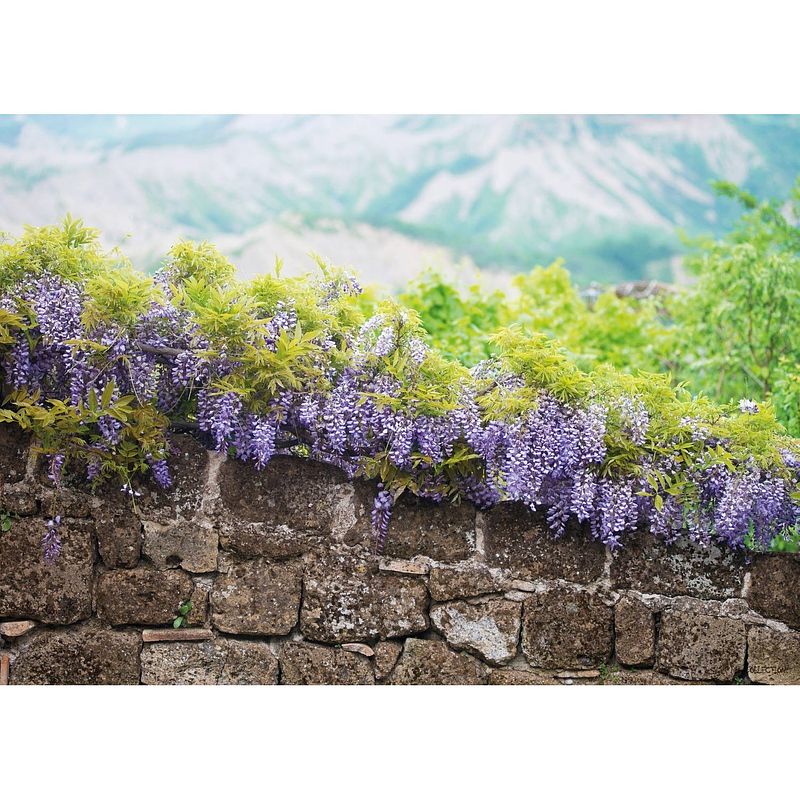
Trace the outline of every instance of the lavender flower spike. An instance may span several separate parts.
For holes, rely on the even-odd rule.
[[[61,552],[62,548],[62,543],[59,531],[61,523],[61,516],[57,515],[53,518],[48,520],[45,532],[42,538],[42,547],[45,562],[50,565],[54,564]]]
[[[371,516],[373,535],[376,553],[381,554],[384,548],[388,532],[388,527],[391,516],[394,503],[394,499],[392,493],[382,488],[384,484],[379,484],[379,491],[375,499]]]

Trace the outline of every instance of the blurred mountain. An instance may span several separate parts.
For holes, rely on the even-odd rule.
[[[640,116],[260,116],[9,116],[0,118],[0,229],[16,234],[24,224],[52,224],[68,211],[102,230],[106,244],[117,244],[143,268],[153,268],[172,243],[182,237],[215,241],[246,275],[269,268],[279,254],[291,269],[307,269],[310,249],[339,264],[354,265],[365,277],[399,285],[425,265],[468,269],[473,264],[497,270],[518,271],[563,255],[578,280],[610,282],[647,278],[671,279],[679,268],[679,228],[690,234],[721,231],[737,215],[732,203],[715,197],[708,186],[715,177],[735,181],[756,192],[773,196],[787,192],[800,168],[800,117]]]

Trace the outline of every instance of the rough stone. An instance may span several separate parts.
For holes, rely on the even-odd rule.
[[[303,635],[308,639],[328,643],[342,643],[350,641],[370,641],[408,635],[424,631],[430,626],[427,615],[428,599],[426,587],[420,579],[378,572],[375,559],[361,558],[355,555],[331,552],[313,560],[306,572],[300,623]]]
[[[220,468],[218,479],[220,491],[220,540],[223,548],[243,556],[281,558],[297,556],[313,548],[321,536],[327,541],[332,536],[347,540],[356,530],[364,537],[369,534],[369,516],[354,487],[341,470],[317,462],[278,455],[262,471],[254,471],[251,465],[231,459],[224,461]]]
[[[270,636],[288,634],[297,623],[301,596],[301,570],[299,564],[292,562],[272,562],[266,559],[256,559],[229,564],[227,572],[216,577],[210,599],[212,625],[219,630],[229,633]]]
[[[555,673],[555,677],[559,679],[578,679],[578,680],[599,678],[601,675],[601,671],[594,669],[589,669],[587,670],[563,670]]]
[[[289,642],[284,645],[281,655],[281,683],[298,685],[365,685],[374,683],[373,671],[369,659],[362,655],[338,648],[334,648],[301,642]]]
[[[276,684],[278,680],[278,660],[266,642],[236,640],[222,637],[213,640],[200,642],[176,642],[145,645],[142,651],[142,684],[170,685]]]
[[[614,555],[611,571],[612,584],[615,589],[632,589],[642,593],[674,596],[689,595],[701,599],[723,599],[740,596],[746,567],[745,556],[713,544],[703,548],[683,538],[670,546],[647,532],[640,531],[630,537]]]
[[[537,591],[537,585],[534,581],[518,580],[510,580],[507,585],[510,589],[517,592],[532,593]]]
[[[446,502],[438,503],[403,494],[393,509],[390,528],[384,551],[387,556],[396,558],[409,559],[419,555],[438,561],[458,561],[466,559],[472,554],[475,544],[475,508],[469,503],[454,505]]]
[[[409,575],[422,576],[429,574],[430,566],[428,563],[418,561],[399,559],[381,559],[379,566],[379,571],[384,572]]]
[[[357,653],[369,658],[374,657],[375,651],[370,647],[362,643],[346,643],[341,645],[342,649],[351,652]]]
[[[489,565],[506,569],[514,578],[531,579],[561,579],[576,583],[590,583],[602,577],[605,563],[605,550],[602,545],[594,541],[575,523],[569,523],[567,532],[561,537],[555,538],[547,526],[545,512],[532,512],[522,503],[502,503],[484,514],[485,526],[485,545],[486,560]]]
[[[531,596],[523,605],[522,649],[530,666],[552,669],[583,668],[596,666],[610,659],[613,643],[613,612],[598,595],[579,589],[556,588]]]
[[[142,641],[146,643],[161,642],[184,641],[205,641],[215,637],[212,630],[201,628],[190,628],[182,627],[177,629],[171,628],[146,629],[142,631]]]
[[[193,573],[206,573],[215,571],[217,566],[218,542],[218,534],[214,527],[208,522],[187,521],[182,519],[167,525],[148,521],[144,522],[144,538],[143,553],[159,569],[178,567]]]
[[[500,581],[485,565],[478,562],[464,562],[454,565],[434,565],[431,569],[429,580],[429,590],[432,598],[437,601],[446,601],[454,599],[472,597],[499,591]]]
[[[604,685],[693,685],[707,682],[690,682],[678,680],[662,673],[651,670],[643,669],[645,670],[617,670],[611,671],[600,681]]]
[[[144,568],[137,568],[128,570],[116,570],[102,574],[97,581],[97,617],[113,625],[159,625],[172,623],[176,617],[180,606],[191,598],[195,587],[187,574],[177,570],[162,571]]]
[[[685,680],[699,680],[730,681],[744,669],[746,642],[745,624],[740,620],[669,610],[662,614],[658,645],[657,662],[658,669]]]
[[[389,680],[392,685],[463,685],[487,683],[489,669],[479,661],[466,653],[457,653],[450,650],[444,642],[438,641],[409,638],[405,642],[402,654]]]
[[[615,650],[617,658],[621,663],[630,666],[652,666],[655,656],[655,617],[651,610],[643,603],[634,597],[626,596],[619,601],[615,608]]]
[[[780,621],[794,628],[800,628],[800,593],[797,588],[800,584],[800,555],[796,554],[775,553],[755,556],[752,566],[750,585],[747,598],[751,607],[766,617]]]
[[[276,560],[295,558],[318,548],[327,540],[322,534],[314,531],[298,530],[291,528],[287,525],[280,525],[241,521],[234,518],[219,520],[219,540],[221,548],[226,551],[247,558],[264,557]]]
[[[0,508],[7,513],[19,516],[30,516],[36,514],[39,509],[39,502],[37,496],[37,489],[32,482],[23,482],[0,485]]]
[[[24,636],[36,627],[36,622],[29,620],[24,620],[20,621],[13,621],[0,623],[0,636],[8,638],[18,638]]]
[[[131,631],[113,631],[89,625],[83,625],[59,630],[39,629],[26,638],[12,666],[11,684],[139,684],[141,639],[138,633]]]
[[[453,648],[470,652],[492,665],[498,666],[509,662],[516,656],[520,630],[520,620],[521,608],[520,604],[503,600],[487,600],[481,602],[471,603],[457,601],[434,607],[431,611],[431,621],[435,629],[442,634]]]
[[[752,627],[748,634],[748,675],[751,681],[764,684],[783,685],[800,685],[800,633],[792,632],[783,632],[764,627]]]
[[[62,518],[68,517],[73,518],[86,518],[91,516],[92,510],[92,494],[82,488],[78,490],[63,487],[59,490],[48,488],[40,489],[39,493],[42,511],[61,514]]]
[[[531,671],[512,669],[495,669],[490,673],[488,681],[489,685],[561,685],[560,682],[550,675]]]
[[[172,520],[180,518],[190,519],[200,510],[204,497],[209,454],[204,445],[187,433],[172,436],[169,463],[172,486],[166,489],[158,487],[155,481],[147,480],[140,489],[142,496],[137,502],[145,519],[165,524]]]
[[[192,605],[189,613],[186,619],[186,625],[191,626],[204,626],[208,620],[209,602],[210,589],[214,585],[210,577],[206,579],[201,579],[195,578],[195,584],[190,599]],[[203,586],[199,584],[199,580],[204,580]]]
[[[41,544],[47,521],[36,518],[15,519],[10,530],[0,536],[0,617],[28,618],[52,624],[70,624],[90,617],[92,609],[92,582],[95,557],[91,526],[84,521],[67,519],[63,520],[60,529],[62,552],[53,564],[44,563]]]
[[[375,645],[374,670],[376,680],[381,681],[385,680],[390,674],[394,668],[403,649],[402,643],[391,641],[379,642]]]
[[[100,556],[105,566],[111,569],[131,568],[137,566],[141,553],[142,534],[141,529],[143,524],[133,509],[129,498],[118,491],[113,491],[114,487],[106,486],[101,488],[93,506],[92,515],[95,521],[95,528]]]
[[[15,424],[0,423],[0,487],[21,481],[25,478],[26,472],[28,451],[31,440],[30,434],[24,431]]]

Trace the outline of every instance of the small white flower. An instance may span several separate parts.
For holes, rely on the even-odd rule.
[[[740,412],[752,415],[759,413],[759,407],[755,401],[748,399],[743,398],[739,402],[739,408]]]

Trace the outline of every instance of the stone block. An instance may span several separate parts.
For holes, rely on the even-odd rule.
[[[266,559],[247,560],[228,564],[228,571],[216,577],[210,599],[212,627],[227,633],[269,636],[288,634],[297,623],[301,597],[301,569],[299,564],[294,562],[273,562]]]
[[[15,519],[10,530],[2,534],[0,541],[0,617],[27,618],[51,624],[65,625],[89,618],[92,611],[92,586],[95,557],[91,525],[84,521],[67,519],[62,521],[59,531],[63,549],[53,564],[45,563],[42,548],[42,538],[46,529],[46,520],[37,518]]]
[[[168,461],[172,483],[171,487],[161,488],[152,478],[143,482],[140,488],[142,495],[137,501],[142,518],[164,524],[180,518],[191,519],[200,509],[205,495],[209,453],[204,445],[189,434],[178,434],[171,437],[171,451]]]
[[[430,565],[424,562],[404,559],[381,559],[379,565],[379,570],[383,572],[407,575],[422,576],[428,575],[430,571]]]
[[[620,599],[615,608],[615,650],[617,658],[621,663],[630,666],[652,666],[655,656],[655,618],[653,613],[644,603],[633,597],[627,596]]]
[[[0,486],[0,507],[4,512],[17,516],[31,516],[39,513],[40,505],[38,495],[38,488],[34,483],[27,481]]]
[[[21,481],[25,478],[29,449],[31,442],[31,437],[29,433],[25,432],[14,423],[0,423],[0,487]]]
[[[194,585],[187,574],[177,570],[164,571],[144,568],[126,570],[115,570],[100,575],[97,582],[97,618],[114,625],[164,625],[172,623],[178,614],[179,607],[193,596]]]
[[[691,682],[679,680],[659,672],[648,669],[634,670],[623,669],[610,671],[601,682],[604,685],[622,685],[622,686],[633,685],[708,685],[706,681]]]
[[[223,548],[243,556],[281,558],[297,556],[313,548],[320,537],[326,542],[332,537],[348,540],[355,535],[368,537],[369,525],[368,510],[361,501],[354,485],[340,469],[305,459],[278,455],[262,470],[256,472],[251,465],[232,459],[225,460],[220,467],[218,478],[220,494],[217,516],[220,528],[220,539]]]
[[[467,598],[500,591],[500,581],[485,565],[478,562],[462,562],[457,564],[444,565],[435,565],[431,568],[429,580],[429,590],[432,598],[437,601],[446,601],[454,599]]]
[[[0,637],[11,638],[20,638],[36,628],[36,622],[29,620],[22,620],[20,621],[12,621],[0,623]]]
[[[330,540],[320,532],[294,529],[287,526],[231,519],[220,519],[218,524],[220,547],[225,551],[244,558],[264,557],[274,560],[282,560],[295,558],[330,544]]]
[[[131,631],[113,631],[89,625],[83,625],[62,629],[39,629],[26,638],[12,666],[11,684],[81,684],[85,685],[106,684],[138,684],[140,680],[140,660],[141,640],[138,633]]]
[[[521,604],[504,600],[492,599],[473,603],[457,601],[433,607],[430,614],[433,627],[444,636],[450,646],[455,649],[467,651],[492,665],[501,665],[509,662],[516,656],[519,639]]]
[[[198,642],[167,642],[144,645],[142,652],[142,683],[161,685],[187,685],[276,684],[278,679],[278,660],[266,642],[239,640],[221,637],[213,640]]]
[[[37,487],[37,493],[39,497],[42,514],[54,515],[58,514],[64,518],[86,518],[92,516],[92,497],[87,484],[76,489],[63,487],[59,490],[46,487],[42,488]]]
[[[203,578],[194,578],[194,586],[190,599],[192,606],[190,611],[186,619],[186,625],[191,626],[205,626],[209,618],[209,600],[210,590],[213,586],[213,581],[210,576],[203,576]]]
[[[306,572],[301,617],[301,630],[307,639],[327,643],[342,643],[350,641],[371,641],[409,635],[427,630],[429,623],[427,614],[428,596],[424,582],[417,578],[380,573],[374,559],[330,552],[313,560]]]
[[[707,680],[722,682],[730,682],[745,668],[746,632],[744,623],[739,620],[674,610],[667,610],[662,613],[657,654],[657,668],[675,677],[690,681]]]
[[[438,503],[405,494],[400,497],[393,510],[384,552],[387,557],[410,559],[416,556],[426,556],[436,561],[458,561],[466,559],[475,551],[475,509],[469,502],[457,505],[447,502]]]
[[[394,641],[377,642],[375,646],[374,669],[376,681],[383,681],[390,675],[396,664],[403,649],[402,643]]]
[[[450,650],[444,642],[410,638],[405,641],[403,652],[388,682],[394,685],[466,685],[487,683],[489,670],[486,666],[472,656]]]
[[[142,533],[142,524],[138,515],[134,510],[129,497],[119,491],[115,484],[99,487],[92,511],[100,556],[105,566],[111,569],[133,568],[137,565],[141,555]]]
[[[760,626],[750,628],[748,635],[748,675],[751,681],[758,683],[780,685],[800,685],[800,633],[779,631]]]
[[[203,628],[190,628],[182,627],[177,629],[173,628],[166,628],[146,629],[142,631],[142,641],[146,643],[162,642],[185,641],[205,641],[214,638],[213,631]]]
[[[523,604],[522,631],[522,649],[529,664],[534,667],[551,669],[586,668],[595,666],[610,660],[613,644],[613,612],[599,595],[578,589],[558,588],[533,595]]]
[[[489,685],[563,685],[552,676],[544,673],[516,669],[505,668],[491,670],[488,681]]]
[[[281,683],[300,685],[365,685],[374,683],[373,671],[369,659],[362,655],[342,649],[300,642],[288,642],[283,647],[280,658],[281,670]]]
[[[591,583],[602,576],[606,559],[605,548],[597,542],[590,539],[586,532],[575,523],[570,523],[567,532],[557,539],[548,528],[544,512],[532,512],[522,504],[508,502],[500,504],[484,514],[484,544],[487,563],[491,566],[503,568],[514,577],[528,580],[543,579],[551,580],[560,579],[583,584]]]
[[[702,599],[725,599],[741,596],[746,565],[744,555],[713,544],[706,548],[683,539],[669,546],[648,532],[640,531],[626,539],[624,546],[614,554],[611,571],[613,589],[621,590],[633,590],[646,594],[657,594],[671,596],[687,595]]]
[[[159,569],[179,567],[190,573],[208,573],[216,570],[218,551],[218,534],[212,524],[206,521],[198,522],[179,519],[166,524],[144,521],[144,532],[143,553]]]
[[[775,553],[756,555],[752,564],[750,585],[747,597],[750,606],[765,617],[780,621],[793,628],[800,628],[800,558],[800,554]]]

